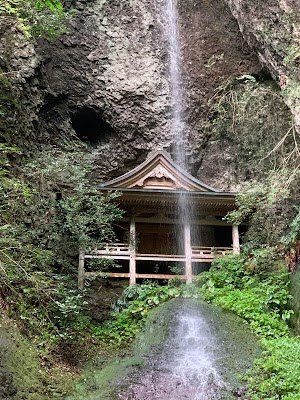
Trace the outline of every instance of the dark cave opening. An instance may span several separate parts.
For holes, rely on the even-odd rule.
[[[75,113],[71,118],[72,127],[75,131],[78,138],[84,142],[91,144],[96,144],[102,141],[112,134],[114,131],[110,124],[97,113],[94,109],[88,108],[82,108]]]

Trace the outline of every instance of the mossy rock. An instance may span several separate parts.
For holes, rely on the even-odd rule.
[[[59,375],[57,371],[53,373],[48,369],[42,367],[40,360],[40,354],[33,343],[29,339],[22,336],[17,327],[13,325],[10,321],[0,317],[0,398],[7,400],[38,400],[61,399],[65,398],[67,392],[71,385],[69,376],[64,377],[61,370]]]

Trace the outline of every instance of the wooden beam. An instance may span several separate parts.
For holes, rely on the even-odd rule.
[[[121,278],[129,278],[130,273],[113,273],[107,272],[109,273],[103,272],[85,272],[85,276],[87,277],[91,276],[91,277],[95,276],[99,276],[99,275],[104,277]]]
[[[136,274],[137,279],[138,278],[149,279],[177,279],[186,280],[186,276],[184,275],[180,275],[162,274],[139,274],[140,273]]]
[[[184,225],[184,238],[185,258],[185,267],[186,283],[188,284],[192,283],[192,258],[191,237],[191,230],[189,221],[186,221]]]
[[[135,221],[134,217],[131,217],[130,222],[130,236],[129,251],[130,255],[129,264],[130,286],[136,283],[136,228]]]
[[[239,234],[238,225],[233,225],[232,228],[232,232],[233,250],[233,254],[240,254],[240,245]]]
[[[105,254],[107,253],[100,255],[85,255],[85,259],[103,259],[108,258],[106,259],[124,260],[130,260],[130,256],[128,252],[128,254],[120,255],[114,254],[113,252],[110,254]]]
[[[176,279],[186,280],[186,276],[184,275],[161,274],[141,274],[137,273],[135,278],[146,279],[171,279],[178,278]],[[113,278],[129,278],[131,274],[127,273],[113,273],[93,272],[86,272],[85,275],[86,277],[90,276],[94,276],[103,275],[104,277]]]
[[[78,275],[78,287],[79,289],[83,289],[84,287],[84,282],[85,272],[84,265],[85,255],[83,251],[80,251],[79,254]]]

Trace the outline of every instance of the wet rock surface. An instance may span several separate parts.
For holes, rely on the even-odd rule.
[[[14,385],[12,373],[8,371],[7,367],[5,363],[11,344],[5,334],[1,329],[0,332],[0,398],[3,400],[12,398],[17,393],[17,389],[15,385]]]
[[[128,389],[118,394],[116,398],[124,400],[163,400],[168,398],[173,400],[186,399],[192,400],[245,399],[245,388],[239,380],[239,375],[244,373],[252,364],[254,357],[258,356],[260,352],[256,339],[240,319],[213,306],[198,301],[177,299],[160,308],[160,319],[164,315],[169,321],[169,326],[166,341],[151,349],[145,357],[145,362],[144,366],[129,372],[122,385],[127,385]],[[147,340],[151,332],[147,331],[142,340]],[[158,330],[157,322],[151,327]]]
[[[192,164],[192,173],[200,177],[205,174],[209,184],[216,184],[221,190],[226,180],[219,171],[229,171],[228,164],[224,158],[219,157],[218,153],[208,147],[211,141],[211,128],[207,128],[208,122],[209,106],[208,102],[216,95],[216,90],[227,82],[245,74],[257,73],[262,68],[256,55],[249,47],[239,31],[238,27],[227,6],[223,1],[206,0],[202,1],[185,0],[178,2],[183,61],[182,66],[185,79],[185,87],[187,102],[185,114],[188,121],[190,149]],[[204,159],[214,157],[214,162],[205,164],[205,171],[199,171]],[[210,169],[215,170],[219,177],[219,182],[214,181],[215,173],[209,174]]]
[[[165,75],[165,66],[162,59],[165,51],[161,31],[161,1],[106,1],[99,0],[90,2],[76,2],[75,7],[79,10],[77,15],[70,23],[70,33],[64,36],[56,43],[42,43],[39,49],[44,60],[42,68],[49,97],[40,111],[40,118],[43,122],[43,130],[50,132],[56,137],[77,134],[71,121],[74,115],[86,110],[105,121],[107,127],[96,126],[96,139],[95,168],[101,177],[104,171],[105,177],[116,176],[128,169],[128,165],[136,162],[146,156],[151,149],[168,145],[170,138],[167,127],[168,121],[168,85]],[[82,118],[88,132],[88,119],[83,113]]]

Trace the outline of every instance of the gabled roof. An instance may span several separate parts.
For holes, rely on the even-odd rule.
[[[191,175],[173,161],[168,153],[162,150],[157,150],[150,153],[147,159],[137,167],[119,177],[105,183],[100,186],[103,188],[123,189],[136,189],[171,190],[182,190],[192,192],[218,192]]]

